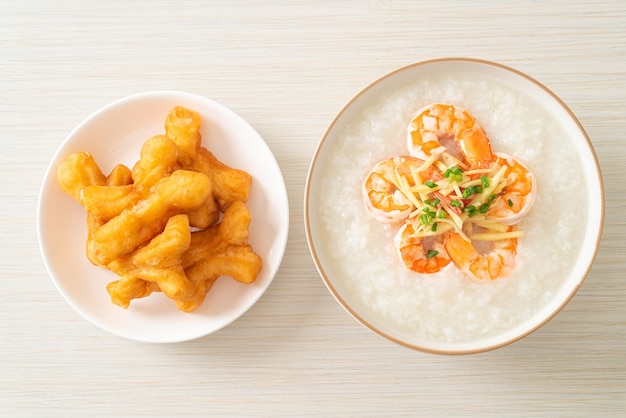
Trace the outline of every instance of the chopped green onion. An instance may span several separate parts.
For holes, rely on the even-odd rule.
[[[436,232],[437,228],[437,224],[436,222],[432,224],[431,228],[432,232]]]
[[[443,210],[438,212],[437,217],[440,219],[445,219],[447,217],[447,213]]]
[[[463,209],[464,212],[471,218],[477,215],[481,212],[474,205],[470,205]]]
[[[450,202],[450,206],[455,207],[461,207],[462,205],[463,204],[459,201],[457,200],[453,200]]]
[[[434,207],[435,207],[440,203],[440,199],[438,198],[437,198],[432,201],[429,199],[424,200],[424,204]]]
[[[481,186],[471,186],[465,189],[464,189],[462,193],[464,198],[467,198],[473,194],[477,193],[481,193],[483,191],[483,187]]]
[[[491,203],[495,200],[497,196],[496,194],[493,194],[489,196],[488,202]]]
[[[424,213],[421,216],[420,214],[420,221],[422,218],[421,219],[422,216],[426,217],[424,219],[428,218],[428,222],[432,221],[433,220],[431,219],[435,217],[437,213],[432,211],[431,211],[429,207],[423,207],[421,211]]]
[[[509,198],[507,202],[508,202],[509,207],[512,207],[514,205],[513,201]]]
[[[479,212],[484,214],[485,212],[486,214],[490,206],[488,203],[482,203],[479,208]]]
[[[427,181],[424,183],[427,187],[432,188],[434,188],[438,186],[437,184],[431,181]]]
[[[426,225],[428,224],[432,221],[432,217],[429,215],[427,214],[423,214],[419,216],[419,219],[421,224]]]
[[[463,171],[457,166],[452,166],[447,169],[444,173],[444,177],[457,182],[461,182],[462,180],[462,175]]]
[[[430,258],[428,259],[435,257],[438,253],[438,251],[434,250],[428,250],[427,254],[427,258]]]
[[[489,187],[490,183],[490,181],[488,177],[483,175],[480,179],[481,179],[482,186],[486,188]]]

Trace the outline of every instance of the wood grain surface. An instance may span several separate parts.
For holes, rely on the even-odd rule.
[[[95,1],[38,0],[0,2],[0,417],[258,416],[370,416],[589,417],[626,416],[626,295],[625,266],[626,200],[624,191],[626,66],[626,3],[615,1],[336,1]],[[606,208],[605,231],[596,261],[581,289],[568,306],[548,324],[521,341],[492,352],[468,356],[439,356],[414,351],[394,344],[360,326],[334,300],[317,273],[306,244],[303,216],[304,185],[311,157],[327,125],[344,104],[363,87],[393,69],[413,62],[440,57],[470,57],[494,61],[516,68],[546,85],[572,109],[586,130],[597,152],[605,183]],[[136,92],[167,89],[184,90],[211,98],[240,114],[264,137],[282,167],[290,199],[290,238],[282,266],[269,290],[250,311],[230,326],[206,338],[180,344],[152,345],[128,341],[101,331],[79,316],[59,294],[46,272],[38,246],[36,222],[37,201],[42,178],[52,156],[70,131],[92,112],[114,100]]]

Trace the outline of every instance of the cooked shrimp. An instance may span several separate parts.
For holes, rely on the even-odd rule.
[[[506,185],[497,198],[493,201],[488,212],[488,216],[499,221],[504,224],[511,225],[518,223],[529,212],[535,201],[537,189],[535,178],[525,165],[520,162],[509,155],[501,153],[496,153],[499,164],[508,168],[505,173]]]
[[[443,235],[439,235],[426,237],[418,237],[414,236],[414,231],[412,222],[407,222],[399,229],[394,238],[394,245],[398,255],[406,268],[419,273],[434,273],[440,271],[450,263],[450,258],[443,244]]]
[[[399,190],[400,175],[408,182],[409,187],[415,184],[412,173],[412,169],[417,169],[423,164],[422,160],[413,157],[405,156],[398,156],[380,162],[376,164],[363,183],[362,187],[364,200],[366,208],[371,215],[378,221],[389,223],[400,222],[406,219],[415,207],[403,192]]]
[[[448,150],[449,154],[464,162],[468,168],[474,169],[487,167],[491,163],[493,158],[489,139],[485,131],[472,115],[464,109],[452,105],[442,104],[432,104],[420,110],[410,123],[408,128],[407,143],[410,155],[420,158],[426,158],[431,155],[431,151],[444,145]],[[451,139],[456,146],[446,146]]]
[[[450,258],[457,268],[470,277],[480,280],[492,280],[505,277],[511,272],[515,264],[515,259],[517,252],[517,238],[511,238],[488,242],[488,247],[482,251],[478,249],[475,244],[465,239],[459,234],[455,232],[450,232],[445,239],[444,246]]]

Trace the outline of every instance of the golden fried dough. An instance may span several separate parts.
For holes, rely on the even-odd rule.
[[[215,155],[205,148],[200,148],[194,160],[194,166],[189,168],[204,173],[211,179],[214,186],[214,195],[221,210],[225,210],[232,202],[238,201],[245,202],[247,201],[252,181],[252,177],[247,172],[227,166],[215,157]]]
[[[160,179],[169,175],[175,170],[178,157],[178,147],[171,139],[163,135],[158,135],[150,138],[144,142],[140,154],[140,158],[132,169],[132,178],[136,189],[140,191],[143,189],[147,190],[154,186]]]
[[[200,128],[200,116],[197,112],[181,107],[176,107],[169,114],[165,122],[166,135],[172,139],[179,149],[179,162],[182,168],[204,173],[210,178],[214,186],[214,195],[222,211],[230,204],[235,201],[247,202],[247,200],[252,178],[247,172],[227,166],[213,155],[209,150],[200,146],[201,141]]]
[[[246,205],[242,202],[236,201],[224,212],[222,221],[218,224],[204,230],[193,232],[191,236],[191,242],[188,250],[183,254],[182,263],[186,268],[198,262],[203,259],[223,250],[228,246],[237,245],[244,245],[248,243],[248,229],[251,218],[250,213]]]
[[[118,186],[129,185],[133,182],[131,169],[122,164],[117,164],[111,171],[106,180],[106,186]]]
[[[196,308],[202,303],[208,291],[212,286],[216,279],[222,276],[228,276],[242,283],[247,284],[254,282],[262,266],[262,260],[252,249],[250,245],[233,246],[228,246],[206,258],[194,264],[185,270],[185,272],[190,281],[196,285],[196,292],[191,299],[182,301],[177,301],[177,306],[179,309],[187,312]]]
[[[225,165],[201,145],[201,119],[198,113],[183,107],[174,107],[165,120],[165,135],[155,135],[144,141],[139,158],[132,168],[119,164],[105,177],[90,153],[82,152],[68,156],[60,165],[57,172],[57,180],[63,191],[82,205],[87,213],[87,228],[86,253],[90,261],[117,274],[119,279],[108,284],[107,290],[114,304],[127,309],[133,299],[146,297],[155,292],[161,292],[173,301],[179,310],[189,313],[199,307],[217,279],[225,275],[244,284],[253,283],[262,267],[262,259],[248,243],[248,232],[251,216],[246,204],[253,177],[244,171]]]
[[[159,290],[158,283],[146,281],[138,278],[134,279],[120,278],[120,279],[109,283],[106,287],[106,289],[110,296],[112,303],[124,308],[129,308],[131,300],[146,297]]]
[[[112,186],[106,185],[92,185],[84,188],[81,194],[80,201],[87,212],[104,221],[108,221],[118,215],[124,210],[133,206],[139,198],[139,195],[135,193],[135,189],[133,185]]]
[[[254,281],[262,265],[261,259],[252,249],[249,245],[233,245],[225,248],[224,250],[204,259],[193,265],[185,270],[190,279],[194,281],[205,280],[218,276],[228,276],[242,283],[250,283]]]
[[[199,171],[196,166],[195,162],[197,154],[201,147],[201,139],[200,128],[201,124],[200,115],[196,112],[177,105],[168,115],[165,122],[165,127],[166,135],[176,144],[178,151],[178,162],[182,168],[194,171]],[[189,213],[190,224],[196,228],[203,229],[216,223],[219,219],[220,211],[213,195],[205,203],[205,204]]]
[[[251,218],[249,210],[243,202],[235,201],[224,212],[222,221],[217,225],[191,234],[191,241],[189,247],[181,259],[187,276],[198,288],[192,300],[177,302],[179,310],[187,311],[194,309],[204,300],[206,294],[213,284],[215,280],[221,276],[228,276],[242,283],[250,283],[255,280],[262,266],[262,260],[252,249],[248,242],[248,229]]]
[[[173,299],[186,299],[192,296],[195,290],[194,286],[187,278],[181,263],[181,256],[189,246],[191,237],[187,215],[181,214],[169,218],[163,232],[157,235],[146,245],[123,257],[117,258],[106,266],[121,277],[117,285],[107,287],[113,301],[123,302],[120,306],[127,307],[132,298],[128,297],[128,291],[135,291],[142,288],[135,285],[129,286],[127,282],[135,282],[139,280],[156,283],[161,291],[167,296]]]
[[[61,162],[57,170],[57,181],[62,190],[79,203],[81,191],[87,186],[94,185],[104,185],[107,179],[100,169],[92,155],[86,152],[80,152],[71,155]]]
[[[157,135],[146,140],[141,149],[140,158],[130,172],[123,166],[116,166],[109,177],[116,176],[115,183],[124,184],[113,187],[108,180],[106,185],[93,185],[84,188],[80,201],[86,210],[102,220],[107,221],[122,213],[125,209],[129,209],[149,193],[152,187],[161,179],[169,175],[175,170],[178,156],[178,148],[167,136]]]
[[[179,150],[179,159],[183,167],[190,168],[193,164],[197,151],[200,147],[201,143],[201,133],[200,135],[201,120],[200,116],[197,112],[178,106],[171,110],[166,118],[165,125],[165,130],[166,134],[177,146]]]
[[[169,217],[198,207],[205,202],[211,192],[211,184],[207,176],[201,173],[183,170],[177,170],[167,177],[162,178],[154,187],[151,194],[146,198],[138,202],[132,208],[125,210],[93,232],[91,246],[87,249],[100,265],[105,265],[117,258],[125,255],[147,242],[163,229]]]

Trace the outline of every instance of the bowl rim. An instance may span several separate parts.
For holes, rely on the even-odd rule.
[[[411,349],[433,354],[448,355],[456,355],[475,354],[491,351],[511,344],[527,336],[540,328],[556,316],[570,301],[579,290],[589,273],[598,254],[603,232],[605,216],[605,202],[604,183],[598,158],[591,141],[586,131],[571,109],[555,93],[542,83],[530,76],[516,69],[500,63],[483,59],[467,57],[443,57],[414,62],[397,68],[379,77],[362,88],[343,105],[330,122],[317,145],[310,163],[305,183],[304,200],[304,219],[305,233],[308,247],[318,273],[335,300],[358,322],[366,328],[383,337],[397,344]],[[320,260],[315,246],[310,216],[311,206],[310,197],[314,171],[323,148],[330,134],[335,126],[351,106],[362,96],[375,86],[384,81],[398,74],[413,68],[426,66],[439,63],[455,63],[455,62],[481,65],[505,71],[522,78],[540,88],[543,92],[548,94],[568,115],[584,138],[590,152],[600,190],[601,201],[596,203],[599,207],[600,218],[591,256],[588,264],[568,294],[556,308],[527,330],[502,341],[476,348],[460,349],[433,348],[404,341],[378,328],[357,312],[339,293],[330,279]]]
[[[163,89],[137,92],[109,101],[87,114],[67,133],[50,158],[41,179],[36,206],[36,227],[39,252],[48,276],[56,289],[68,305],[84,319],[96,327],[112,335],[143,343],[178,343],[205,337],[230,325],[246,314],[262,297],[270,287],[279,271],[285,255],[290,233],[289,197],[283,173],[279,163],[264,137],[245,119],[234,110],[208,97],[182,90]],[[272,264],[263,259],[268,269],[263,282],[257,282],[256,288],[244,300],[244,304],[234,310],[230,317],[211,326],[205,325],[202,329],[179,332],[176,336],[152,337],[132,335],[128,332],[118,332],[118,327],[110,324],[99,315],[89,311],[85,311],[77,301],[66,292],[62,285],[63,281],[55,273],[50,255],[46,252],[46,240],[44,236],[43,212],[45,208],[45,199],[49,197],[46,188],[54,174],[62,156],[86,127],[118,108],[135,107],[139,104],[146,104],[154,101],[176,102],[191,109],[194,103],[200,108],[192,109],[201,112],[216,112],[236,121],[235,127],[246,130],[246,135],[255,137],[255,149],[262,149],[266,159],[267,169],[272,169],[272,177],[281,182],[272,185],[273,190],[280,191],[276,208],[280,208],[281,216],[277,218],[275,236],[267,243],[268,259],[271,251]],[[248,171],[249,169],[238,167]]]

